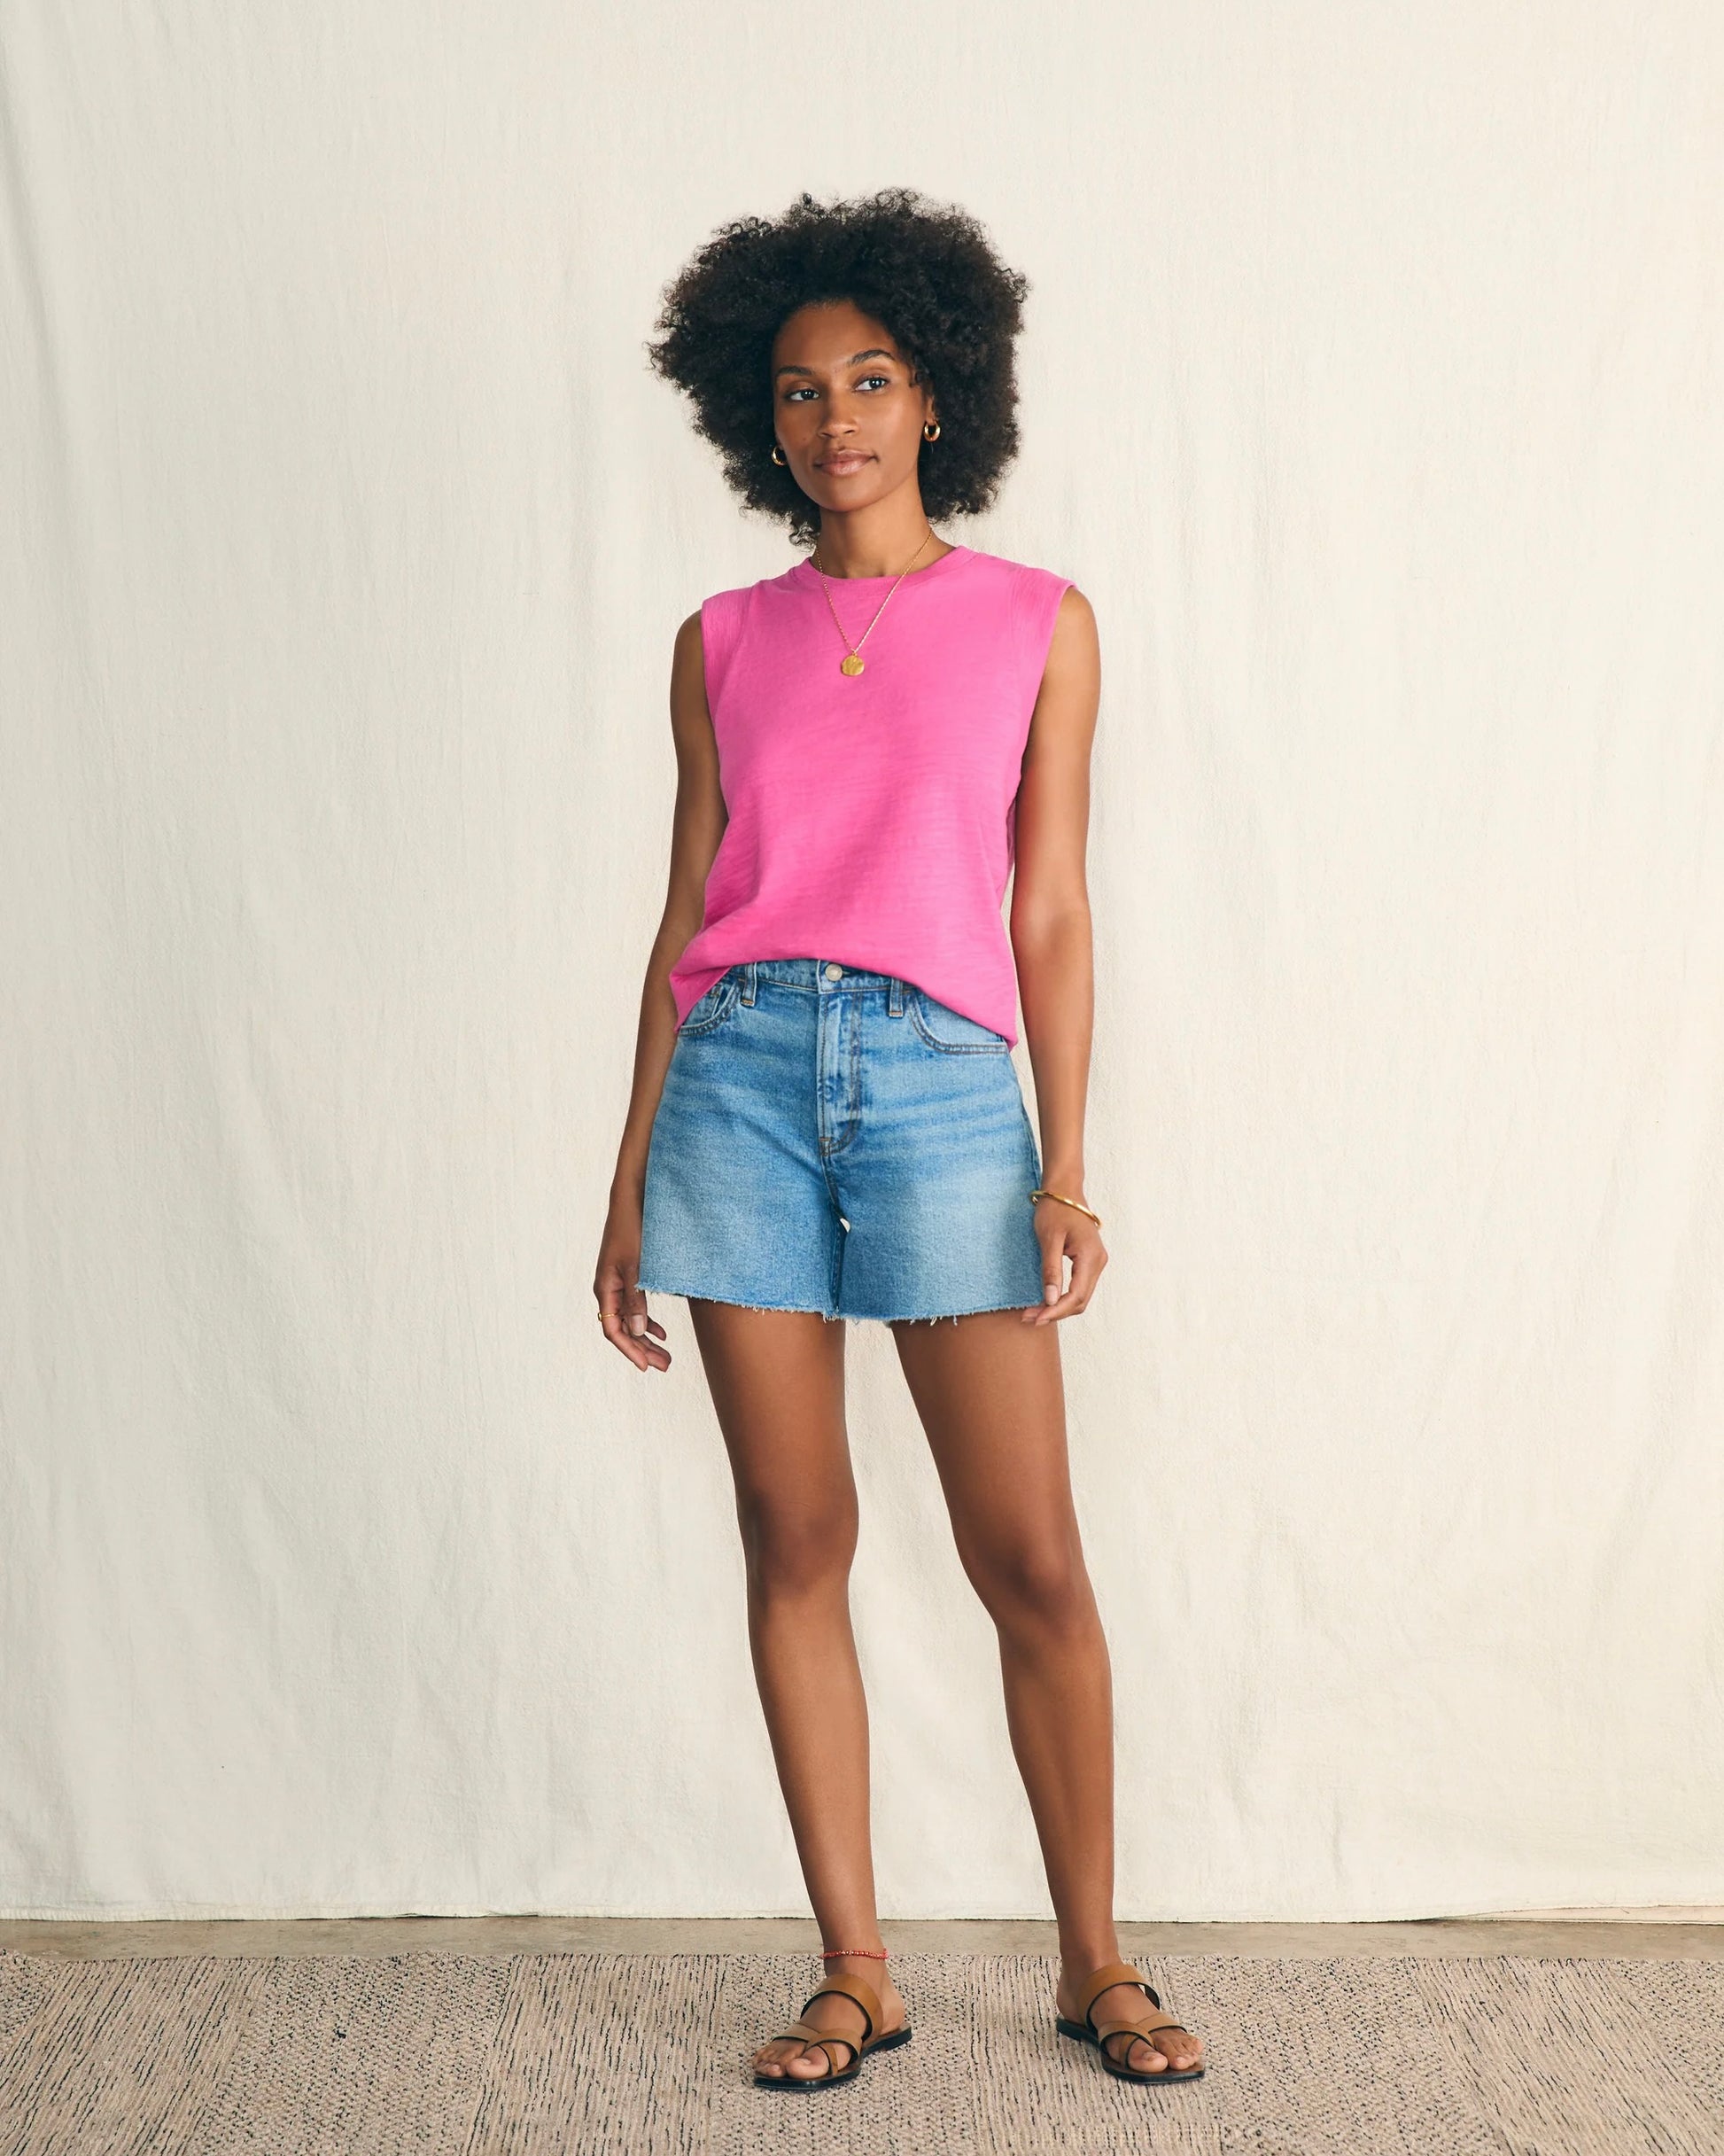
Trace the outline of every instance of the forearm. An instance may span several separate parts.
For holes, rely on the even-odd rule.
[[[1084,1132],[1093,1022],[1093,949],[1091,915],[1087,905],[1033,922],[1013,920],[1011,928],[1027,1046],[1034,1075],[1044,1186],[1069,1196],[1083,1196]]]
[[[648,962],[641,1002],[631,1094],[610,1195],[639,1200],[644,1191],[647,1161],[652,1127],[676,1040],[677,1012],[668,979],[669,970],[695,933],[687,922],[668,918],[660,926]]]

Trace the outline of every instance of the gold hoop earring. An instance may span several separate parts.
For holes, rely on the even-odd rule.
[[[924,422],[922,432],[923,439],[930,443],[940,439],[941,426],[937,421]]]
[[[788,460],[780,454],[779,445],[775,442],[771,454],[772,460],[775,464],[784,467],[788,465]]]

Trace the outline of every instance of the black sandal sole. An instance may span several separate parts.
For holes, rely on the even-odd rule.
[[[909,2024],[889,2033],[873,2044],[841,2073],[811,2076],[792,2077],[788,2074],[772,2076],[752,2075],[755,2087],[810,2093],[855,2082],[859,2076],[863,2066],[873,2056],[909,2041],[913,2032]],[[850,2042],[834,2032],[834,2041]]]
[[[1202,2078],[1206,2070],[1204,2066],[1176,2071],[1171,2066],[1159,2072],[1145,2073],[1114,2063],[1111,2056],[1087,2028],[1061,2016],[1055,2016],[1055,2027],[1060,2035],[1098,2048],[1103,2069],[1114,2077],[1139,2084],[1160,2084],[1169,2082],[1185,2082]]]

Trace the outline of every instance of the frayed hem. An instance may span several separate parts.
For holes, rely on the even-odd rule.
[[[815,1314],[830,1323],[838,1320],[845,1314],[812,1306],[785,1304],[760,1304],[705,1291],[657,1286],[651,1283],[636,1281],[637,1291],[646,1295],[672,1295],[688,1300],[698,1300],[722,1303],[731,1307],[766,1312],[781,1312],[795,1314]]]
[[[1037,1304],[1006,1303],[979,1306],[959,1312],[943,1313],[932,1317],[909,1316],[880,1319],[876,1321],[890,1325],[949,1322],[956,1322],[959,1318],[969,1315],[986,1314],[1003,1310],[1021,1310],[1042,1307]]]
[[[912,1312],[899,1315],[824,1310],[815,1306],[786,1304],[761,1304],[703,1291],[658,1286],[648,1282],[637,1282],[638,1291],[647,1295],[672,1295],[686,1299],[723,1303],[733,1308],[819,1315],[827,1322],[880,1323],[887,1326],[953,1323],[962,1317],[1010,1310],[1021,1310],[1043,1307],[1039,1302],[1020,1303],[1013,1301],[977,1306],[959,1312],[926,1315]]]

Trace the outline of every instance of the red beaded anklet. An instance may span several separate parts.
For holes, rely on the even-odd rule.
[[[884,1958],[888,1958],[889,1950],[823,1950],[821,1958],[843,1957]]]

